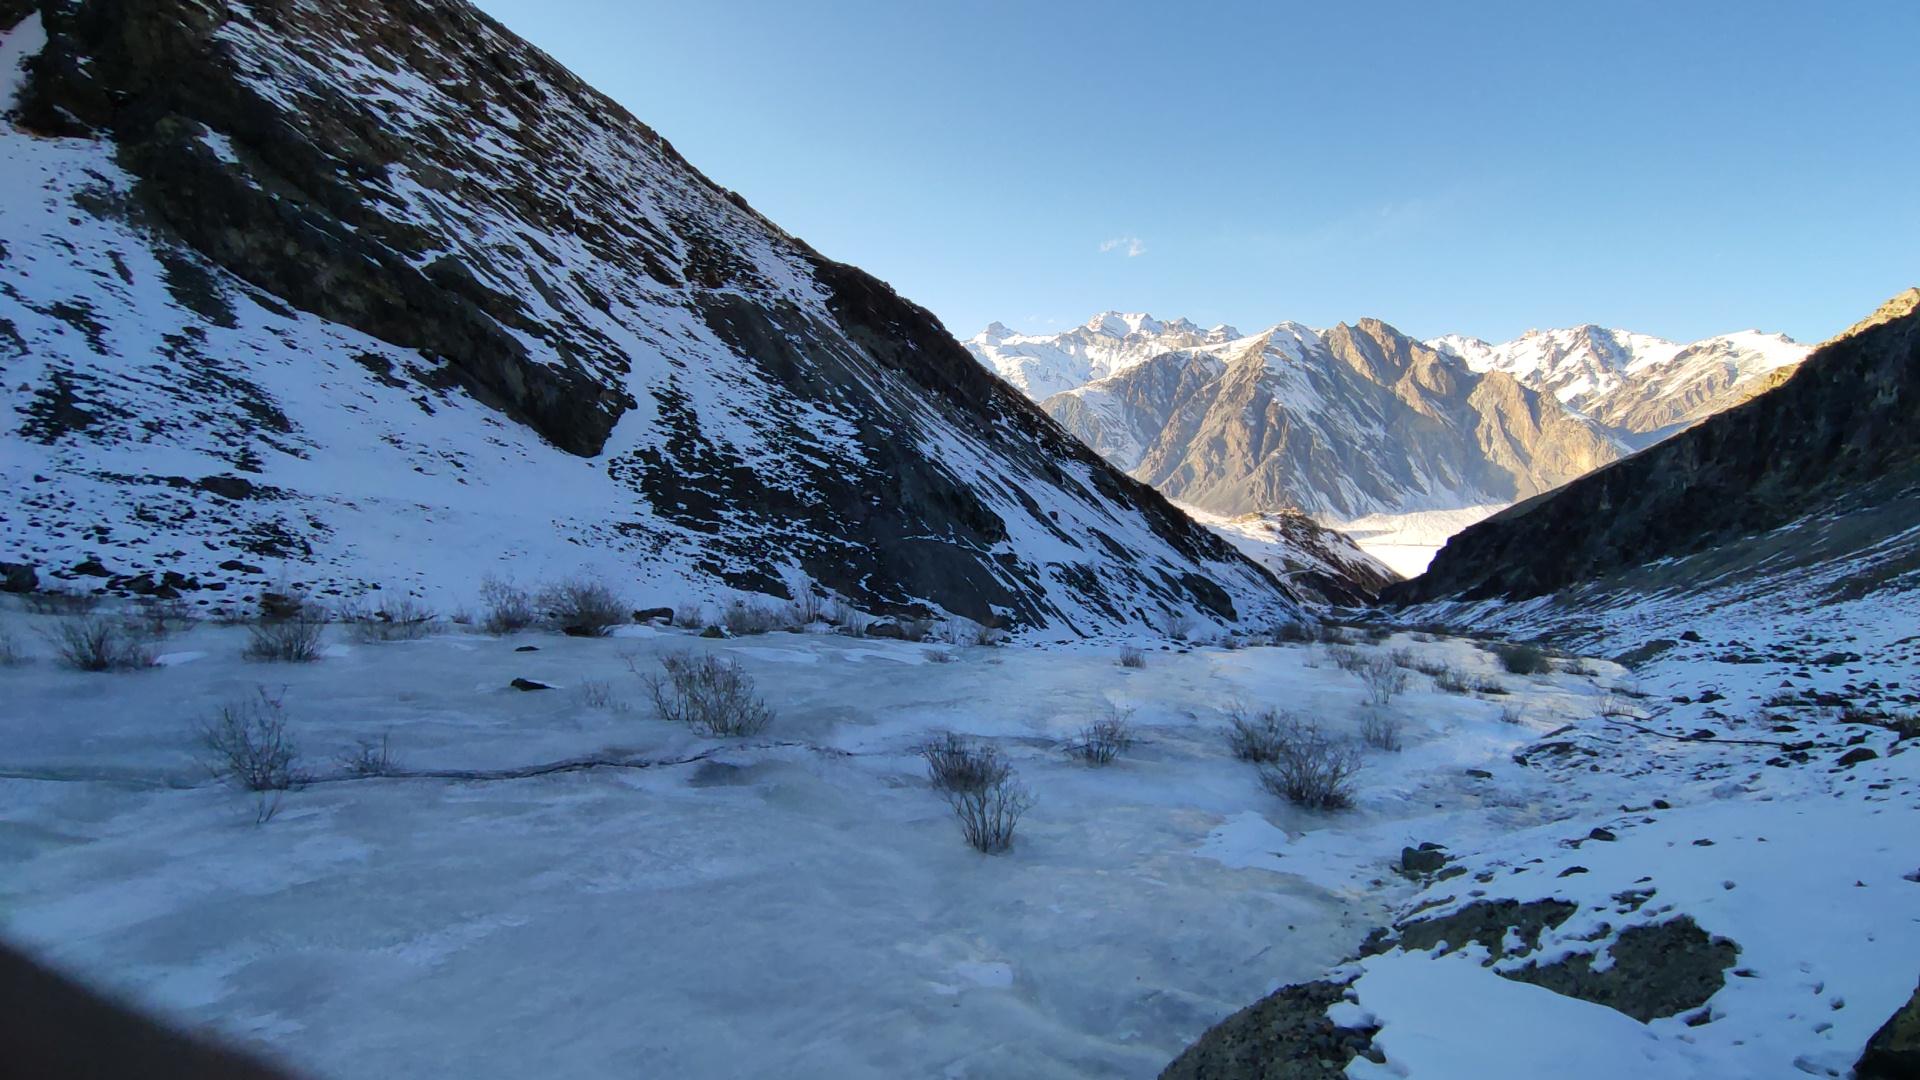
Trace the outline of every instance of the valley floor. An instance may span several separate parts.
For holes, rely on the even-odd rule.
[[[1356,1058],[1352,1075],[1463,1077],[1564,1074],[1572,1061],[1595,1076],[1839,1075],[1912,987],[1920,938],[1912,833],[1916,775],[1894,732],[1842,722],[1812,700],[1914,671],[1911,641],[1862,661],[1787,655],[1753,663],[1710,636],[1631,673],[1606,661],[1548,675],[1512,676],[1472,642],[1404,633],[1357,650],[1447,665],[1507,693],[1446,694],[1422,674],[1390,706],[1407,726],[1403,751],[1368,750],[1354,810],[1323,816],[1279,802],[1226,749],[1227,713],[1237,705],[1293,709],[1344,735],[1358,732],[1363,688],[1320,645],[1149,648],[1144,669],[1118,666],[1118,643],[966,649],[937,664],[938,646],[797,633],[711,641],[678,630],[626,627],[607,640],[446,633],[419,641],[358,645],[335,636],[317,664],[243,662],[244,629],[203,624],[166,642],[158,670],[89,675],[57,667],[41,634],[55,618],[8,613],[5,623],[28,659],[0,672],[0,936],[174,1018],[265,1049],[320,1076],[1153,1076],[1210,1026],[1282,984],[1313,979],[1356,955],[1370,928],[1487,899],[1561,897],[1579,912],[1545,936],[1534,960],[1603,953],[1625,927],[1683,914],[1738,945],[1740,970],[1704,1009],[1642,1025],[1611,1009],[1506,978],[1480,947],[1390,951],[1347,965],[1338,1022],[1369,1030],[1384,1067]],[[196,755],[195,725],[264,687],[282,699],[314,781],[257,826],[253,799],[210,782]],[[1009,855],[970,851],[914,750],[938,729],[974,734],[1002,750],[1036,798]],[[708,741],[654,717],[638,676],[679,649],[718,652],[745,665],[778,715],[761,737]],[[1065,752],[1078,729],[1114,705],[1129,710],[1142,740],[1109,768],[1090,768]],[[334,758],[385,735],[403,775],[348,780]],[[1404,846],[1441,843],[1462,876],[1411,881],[1394,870]],[[1784,672],[1808,704],[1756,719]],[[1790,739],[1816,743],[1801,762],[1771,763]],[[510,690],[516,676],[552,684],[548,691]],[[1617,893],[1657,890],[1630,910]]]

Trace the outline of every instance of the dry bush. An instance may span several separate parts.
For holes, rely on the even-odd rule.
[[[154,667],[156,662],[152,641],[137,620],[97,615],[87,615],[64,620],[46,634],[61,662],[77,670],[93,672],[136,670]]]
[[[926,659],[930,662],[940,664],[958,663],[962,658],[962,654],[957,649],[951,648],[933,649],[926,653]]]
[[[1161,633],[1170,640],[1183,641],[1192,633],[1196,625],[1194,617],[1185,611],[1169,610],[1162,613],[1159,619],[1158,627]]]
[[[793,629],[805,629],[815,624],[826,621],[827,600],[809,587],[797,586],[790,589],[794,599],[787,604],[783,617],[784,624]]]
[[[1131,723],[1132,710],[1110,705],[1107,713],[1081,729],[1076,740],[1069,748],[1074,755],[1091,765],[1102,766],[1109,764],[1133,745],[1135,739]]]
[[[1229,711],[1230,728],[1228,734],[1229,748],[1236,759],[1259,764],[1274,760],[1277,755],[1283,723],[1292,719],[1287,715],[1270,708],[1252,714],[1237,706]]]
[[[930,782],[938,789],[949,792],[979,791],[1004,781],[1012,770],[994,747],[974,742],[956,733],[942,732],[919,748],[917,752],[926,764]]]
[[[1274,757],[1260,766],[1260,780],[1268,791],[1302,807],[1320,810],[1338,809],[1351,805],[1353,781],[1361,766],[1361,754],[1352,743],[1333,738],[1315,726],[1288,716],[1279,725]]]
[[[432,632],[436,615],[421,602],[409,596],[383,597],[378,605],[370,609],[363,604],[343,605],[339,616],[348,626],[352,639],[361,644],[422,639]]]
[[[980,788],[948,791],[948,801],[960,823],[965,841],[983,854],[999,854],[1011,849],[1015,829],[1019,820],[1033,803],[1025,787],[1008,775],[1003,775],[992,783]]]
[[[91,593],[84,593],[70,587],[55,587],[28,594],[23,598],[30,613],[46,615],[83,615],[92,613],[99,604],[99,597]]]
[[[287,719],[282,699],[261,687],[254,697],[223,706],[216,716],[201,727],[199,735],[206,767],[215,778],[262,797],[256,802],[256,822],[265,822],[278,810],[278,794],[303,783],[306,778],[297,766],[298,750],[288,731]]]
[[[1120,650],[1117,661],[1122,668],[1139,669],[1146,666],[1146,653],[1138,647],[1127,646]]]
[[[138,602],[133,618],[142,632],[151,640],[159,641],[190,628],[197,620],[197,616],[189,605],[177,598],[167,599],[149,599]]]
[[[1357,643],[1358,638],[1350,628],[1344,626],[1327,623],[1321,625],[1319,632],[1319,639],[1323,644],[1333,645],[1350,646]]]
[[[1504,669],[1510,673],[1527,676],[1551,672],[1551,662],[1545,651],[1535,645],[1523,643],[1508,643],[1497,646],[1494,651]]]
[[[358,741],[353,751],[342,755],[337,759],[343,771],[349,776],[362,778],[391,776],[397,774],[398,766],[391,753],[390,742],[390,733],[383,733],[379,739],[365,738]]]
[[[1276,625],[1271,633],[1272,640],[1277,644],[1298,644],[1315,642],[1319,636],[1314,626],[1304,621],[1291,621]]]
[[[1393,698],[1406,689],[1409,676],[1388,657],[1372,657],[1352,672],[1360,678],[1366,691],[1366,699],[1369,705],[1382,710],[1390,704]]]
[[[1401,719],[1382,709],[1367,709],[1362,714],[1361,737],[1364,744],[1380,751],[1397,752],[1403,748]]]
[[[1354,647],[1347,645],[1330,645],[1326,651],[1329,658],[1339,670],[1350,673],[1358,673],[1368,662],[1367,655]]]
[[[318,610],[307,605],[291,616],[259,620],[248,624],[249,640],[242,655],[249,660],[271,662],[313,662],[320,658],[324,618]]]
[[[626,623],[630,618],[629,610],[615,590],[602,581],[582,575],[543,587],[538,597],[538,607],[544,611],[554,626],[569,636],[584,637],[605,637],[614,626]]]
[[[744,636],[770,633],[781,625],[781,616],[772,609],[757,603],[736,598],[728,602],[722,612],[720,624],[732,636]]]
[[[530,628],[538,622],[538,612],[532,597],[527,591],[503,579],[490,576],[481,582],[480,597],[482,611],[480,624],[486,632],[496,635],[506,635]]]
[[[657,713],[664,719],[685,724],[710,737],[737,737],[757,734],[772,720],[772,712],[765,702],[754,694],[754,682],[737,663],[714,656],[677,651],[661,658],[663,673],[644,676]]]
[[[1477,694],[1493,696],[1503,696],[1510,693],[1507,687],[1497,677],[1489,675],[1477,675],[1470,678],[1470,685],[1473,692]]]
[[[1561,670],[1576,676],[1590,679],[1599,677],[1601,673],[1599,668],[1590,659],[1582,657],[1569,658],[1561,664]]]
[[[1459,669],[1451,666],[1443,666],[1433,677],[1437,688],[1448,693],[1459,694],[1468,694],[1473,692],[1475,681]]]
[[[1517,725],[1524,723],[1524,713],[1519,707],[1510,705],[1503,707],[1499,718],[1502,723]]]

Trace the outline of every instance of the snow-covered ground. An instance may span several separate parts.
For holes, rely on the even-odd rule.
[[[160,669],[99,676],[59,668],[42,636],[54,617],[3,614],[24,663],[0,671],[0,934],[181,1021],[267,1048],[323,1077],[472,1075],[1151,1076],[1211,1025],[1279,985],[1335,974],[1352,979],[1335,1021],[1372,1028],[1384,1067],[1356,1058],[1354,1076],[1838,1076],[1912,987],[1920,948],[1915,760],[1887,728],[1847,723],[1813,700],[1910,701],[1920,654],[1881,607],[1830,610],[1859,624],[1784,623],[1775,637],[1716,621],[1634,672],[1603,661],[1546,676],[1511,676],[1473,642],[1401,632],[1360,652],[1438,662],[1500,684],[1506,695],[1448,695],[1422,674],[1390,706],[1408,734],[1402,752],[1368,751],[1353,811],[1311,814],[1273,799],[1223,744],[1228,709],[1279,705],[1356,734],[1363,689],[1320,645],[1149,647],[1144,669],[1119,667],[1116,643],[963,649],[955,662],[931,662],[943,646],[790,633],[726,640],[636,626],[603,640],[445,632],[418,642],[354,644],[333,627],[326,657],[310,666],[243,662],[244,629],[203,624],[166,641]],[[1600,953],[1626,929],[1684,916],[1738,946],[1736,970],[1702,1008],[1644,1025],[1608,1008],[1502,978],[1478,947],[1353,958],[1369,928],[1500,898],[1559,898],[1579,906],[1525,960]],[[293,792],[264,826],[248,798],[210,782],[196,759],[195,724],[264,686],[282,698],[315,784]],[[942,728],[979,736],[1006,753],[1037,800],[1006,857],[971,852],[913,750]],[[654,717],[637,676],[678,648],[717,652],[744,664],[778,714],[760,737],[704,740]],[[1113,706],[1129,709],[1142,741],[1108,769],[1086,767],[1065,752],[1078,728]],[[383,735],[406,776],[345,780],[333,759]],[[1412,883],[1391,868],[1405,845],[1442,844],[1462,876]],[[545,692],[508,689],[516,676],[553,684]],[[590,758],[607,764],[503,777]]]
[[[1504,508],[1504,504],[1488,504],[1441,510],[1430,510],[1388,514],[1374,514],[1351,520],[1323,519],[1323,523],[1347,535],[1363,551],[1405,578],[1413,578],[1424,572],[1434,557],[1453,535]]]
[[[970,648],[954,663],[927,662],[936,646],[790,633],[722,641],[634,626],[601,641],[538,633],[498,639],[454,630],[417,642],[359,645],[330,628],[328,655],[309,666],[243,662],[244,629],[203,624],[164,643],[160,669],[91,675],[58,667],[42,634],[54,618],[6,611],[5,623],[28,661],[0,673],[0,934],[178,1019],[264,1046],[323,1077],[464,1075],[1151,1076],[1211,1024],[1281,983],[1312,977],[1347,956],[1412,888],[1386,868],[1403,845],[1469,827],[1516,828],[1552,817],[1567,795],[1505,763],[1516,744],[1593,707],[1601,690],[1571,675],[1538,681],[1499,701],[1441,695],[1421,680],[1395,704],[1408,721],[1408,749],[1369,757],[1356,810],[1325,817],[1285,806],[1225,751],[1223,711],[1238,703],[1296,708],[1352,733],[1362,688],[1314,646],[1150,650],[1144,669],[1118,667],[1115,646]],[[359,739],[387,736],[400,767],[418,772],[510,769],[597,755],[625,763],[519,779],[326,779],[291,794],[263,827],[249,798],[210,782],[196,759],[195,725],[263,686],[281,697],[308,767],[325,778]],[[912,751],[936,728],[978,734],[1008,755],[1037,800],[1006,857],[972,852]],[[778,714],[764,735],[735,743],[700,739],[653,716],[638,677],[666,651],[715,650],[744,664]],[[1077,763],[1063,746],[1111,704],[1130,709],[1143,741],[1104,770]],[[1488,658],[1462,641],[1412,646],[1490,671]],[[1463,770],[1480,765],[1506,776],[1499,800]],[[1499,721],[1503,701],[1527,705],[1525,727]],[[508,689],[515,676],[554,684],[547,692]],[[594,706],[598,682],[616,704]]]

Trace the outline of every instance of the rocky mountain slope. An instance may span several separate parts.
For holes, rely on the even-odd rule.
[[[1218,533],[1247,555],[1270,570],[1292,590],[1315,604],[1355,608],[1372,604],[1386,587],[1401,580],[1401,575],[1363,549],[1344,532],[1324,526],[1305,513],[1295,510],[1270,511],[1230,517],[1215,515],[1191,506],[1183,508],[1193,519]]]
[[[1019,336],[998,323],[966,344],[977,359],[1040,400],[1049,413],[1111,460],[1181,501],[1226,515],[1294,506],[1336,523],[1367,516],[1502,505],[1552,488],[1758,392],[1799,360],[1805,349],[1779,336],[1749,332],[1683,345],[1596,327],[1538,333],[1498,346],[1457,336],[1421,343],[1372,318],[1322,332],[1289,322],[1248,337],[1225,325],[1203,331],[1190,322],[1108,312],[1062,335]]]
[[[1685,582],[1782,575],[1789,568],[1883,549],[1894,561],[1873,578],[1854,578],[1840,586],[1857,592],[1911,573],[1916,557],[1910,531],[1920,526],[1914,495],[1920,488],[1920,312],[1920,291],[1909,290],[1882,307],[1875,316],[1817,350],[1783,385],[1640,453],[1548,495],[1520,504],[1466,530],[1449,542],[1424,576],[1389,591],[1397,601],[1529,599],[1640,567],[1641,590]],[[1656,562],[1698,555],[1690,572]]]
[[[603,574],[638,601],[667,604],[743,591],[784,596],[802,579],[874,611],[932,610],[1072,634],[1145,621],[1170,608],[1221,621],[1288,616],[1296,608],[1268,574],[1069,437],[1023,397],[981,370],[930,315],[856,269],[826,259],[702,176],[641,122],[461,0],[344,0],[339,4],[0,0],[0,105],[0,369],[7,424],[0,459],[0,559],[36,567],[44,583],[239,599],[280,574],[329,594],[382,586],[468,601],[483,575]]]

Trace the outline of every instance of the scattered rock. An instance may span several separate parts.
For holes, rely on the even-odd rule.
[[[1920,986],[1914,994],[1870,1039],[1854,1070],[1855,1080],[1890,1080],[1920,1076]]]
[[[114,575],[96,558],[90,557],[71,568],[71,572],[78,575],[107,578]]]
[[[523,645],[515,648],[514,651],[520,653],[539,651],[538,647],[533,645]]]
[[[1875,759],[1879,756],[1877,752],[1871,748],[1862,746],[1850,750],[1839,758],[1837,763],[1837,767],[1848,767],[1866,761]]]
[[[1725,972],[1737,959],[1738,947],[1727,939],[1710,936],[1686,916],[1657,925],[1624,929],[1608,950],[1613,962],[1605,971],[1593,971],[1593,955],[1576,955],[1550,965],[1531,964],[1501,974],[1566,995],[1610,1007],[1643,1022],[1700,1007],[1725,984]]]
[[[1658,810],[1664,810],[1671,809],[1671,805],[1667,800],[1661,799],[1654,799],[1651,804],[1652,808]]]
[[[1420,848],[1408,847],[1403,848],[1400,863],[1401,873],[1410,875],[1432,873],[1442,868],[1449,859],[1445,852],[1431,845],[1423,844]]]
[[[1705,639],[1696,631],[1690,629],[1679,634],[1679,640],[1690,643],[1702,643]]]
[[[1470,768],[1465,770],[1465,774],[1470,777],[1482,779],[1491,779],[1493,775],[1490,771],[1476,768]]]
[[[1495,958],[1504,956],[1509,929],[1514,930],[1523,952],[1537,948],[1540,936],[1546,928],[1560,925],[1577,910],[1576,905],[1561,900],[1541,900],[1524,903],[1512,900],[1474,902],[1449,915],[1398,924],[1396,937],[1380,936],[1372,939],[1364,951],[1375,955],[1395,947],[1408,951],[1427,951],[1444,941],[1454,950],[1476,942],[1487,948]]]
[[[517,676],[510,684],[512,688],[523,691],[551,690],[551,685]]]
[[[1284,987],[1215,1025],[1161,1072],[1159,1080],[1338,1080],[1345,1077],[1347,1065],[1358,1055],[1383,1064],[1384,1056],[1372,1048],[1371,1037],[1375,1029],[1336,1028],[1326,1016],[1327,1009],[1344,999],[1344,987],[1332,982],[1318,981]]]
[[[633,614],[633,619],[635,623],[668,622],[673,618],[674,612],[671,607],[656,607],[636,610]]]
[[[1605,828],[1600,827],[1596,827],[1589,832],[1588,839],[1596,841],[1612,842],[1617,839],[1616,835],[1611,831]]]
[[[230,572],[254,575],[264,574],[263,568],[235,559],[228,559],[218,565],[219,569]]]
[[[39,587],[39,577],[37,571],[33,566],[23,563],[0,562],[0,590],[9,593],[31,593]]]
[[[866,635],[871,638],[890,639],[904,639],[905,635],[903,628],[899,624],[892,622],[876,622],[867,628]]]
[[[1580,874],[1585,874],[1589,872],[1587,867],[1576,865],[1566,868],[1556,877],[1563,878]]]

